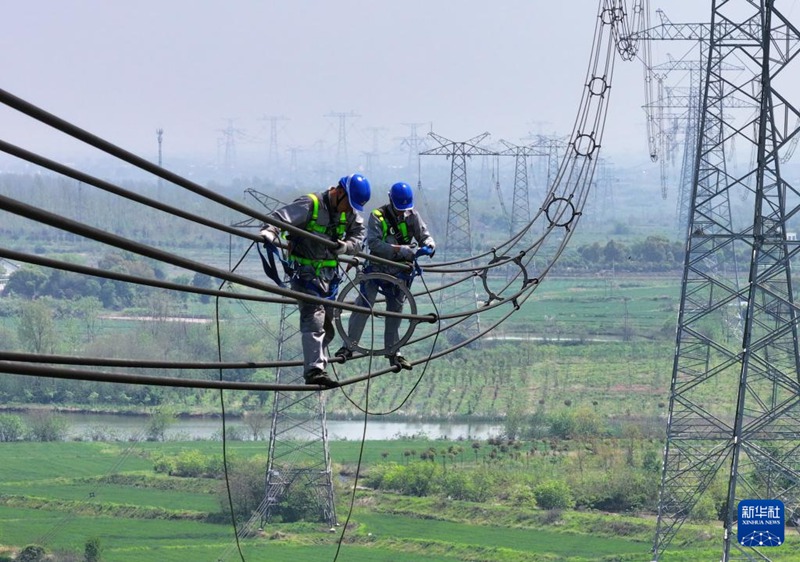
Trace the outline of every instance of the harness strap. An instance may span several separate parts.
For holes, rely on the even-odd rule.
[[[278,273],[275,261],[275,257],[282,263],[285,273],[290,274],[291,267],[289,263],[282,259],[278,248],[268,242],[264,242],[264,247],[267,251],[266,256],[262,250],[261,245],[257,244],[256,245],[262,264],[263,269],[268,278],[275,282],[282,289],[285,285]]]
[[[320,234],[333,234],[328,232],[331,225],[324,226],[317,223],[317,220],[319,216],[319,199],[315,192],[307,195],[313,202],[311,218],[306,226],[306,230]],[[341,212],[335,232],[336,239],[343,239],[346,230],[347,222],[347,217],[345,212]]]
[[[331,236],[336,240],[343,240],[346,232],[347,224],[347,216],[346,212],[341,212],[339,219],[334,232],[330,232],[332,225],[319,225],[317,222],[319,215],[320,202],[316,193],[311,193],[306,196],[312,200],[312,210],[310,219],[306,225],[306,230],[313,233]],[[339,263],[337,259],[328,259],[324,260],[308,258],[296,255],[290,252],[288,261],[313,267],[318,275],[322,267],[331,267],[336,268]]]
[[[382,240],[385,241],[389,233],[394,235],[399,234],[401,238],[400,241],[403,244],[407,244],[411,241],[408,232],[408,227],[405,221],[398,222],[394,213],[392,213],[387,205],[373,211],[373,213],[380,222],[382,229]]]

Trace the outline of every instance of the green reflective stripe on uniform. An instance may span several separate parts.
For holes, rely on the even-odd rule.
[[[306,195],[312,200],[312,216],[305,228],[309,232],[320,234],[328,234],[329,226],[318,225],[317,221],[319,214],[319,199],[315,193]],[[329,259],[325,260],[319,259],[313,259],[295,255],[290,255],[288,259],[302,265],[313,266],[317,275],[322,267],[331,267],[336,268],[338,265],[338,259]],[[336,230],[336,239],[343,239],[346,229],[346,225],[347,217],[345,212],[342,212]]]
[[[385,240],[388,234],[388,227],[385,219],[380,209],[374,209],[373,214],[379,219],[382,229],[382,241],[386,241]]]
[[[409,241],[408,231],[407,229],[407,225],[405,222],[402,222],[398,223],[398,228],[400,232],[403,237],[403,241],[405,242]]]
[[[306,265],[314,267],[315,270],[318,274],[322,267],[329,267],[336,268],[338,265],[338,260],[332,259],[324,260],[312,259],[299,256],[290,256],[288,259],[302,265]]]
[[[379,219],[382,229],[382,241],[385,241],[388,235],[388,228],[387,221],[380,209],[374,209],[373,214]],[[396,224],[402,238],[401,242],[406,243],[410,242],[407,225],[405,221],[403,221]]]
[[[325,233],[328,227],[321,226],[317,224],[317,221],[319,213],[319,200],[316,194],[312,194],[306,195],[311,199],[313,204],[312,211],[312,215],[310,220],[306,226],[306,230],[317,233]]]
[[[307,195],[313,202],[311,221],[306,225],[306,230],[317,233],[327,234],[329,226],[323,226],[316,223],[319,215],[319,200],[316,194],[312,193]],[[347,217],[345,211],[340,214],[339,222],[336,228],[336,235],[337,239],[342,239],[346,231],[347,221]]]

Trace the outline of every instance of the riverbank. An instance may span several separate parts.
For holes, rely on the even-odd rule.
[[[389,440],[411,438],[423,438],[454,441],[471,440],[485,440],[502,434],[503,428],[500,424],[477,421],[429,420],[392,420],[381,417],[370,417],[365,419],[328,419],[326,425],[329,440]],[[100,440],[119,441],[143,440],[147,434],[150,422],[149,416],[140,412],[133,413],[88,411],[75,408],[22,408],[5,406],[0,411],[16,414],[26,423],[30,425],[36,416],[46,413],[56,413],[63,423],[65,440],[92,441]],[[164,429],[164,440],[176,441],[221,440],[223,432],[223,419],[219,414],[203,415],[177,415]],[[256,430],[240,416],[228,416],[225,420],[225,430],[229,439],[244,441],[267,440],[269,433],[269,420]],[[307,439],[305,433],[299,430],[294,438]]]
[[[52,404],[5,404],[0,406],[0,413],[30,414],[36,412],[47,412],[63,414],[75,414],[109,416],[120,416],[144,418],[150,417],[153,411],[157,411],[159,407],[147,409],[141,406],[119,407],[115,408],[72,405],[68,406]],[[498,425],[504,420],[499,416],[490,417],[486,416],[432,416],[410,415],[398,413],[379,416],[384,420],[403,423],[441,423]],[[171,405],[162,407],[172,409],[173,416],[178,419],[209,419],[223,419],[219,409],[200,409],[176,411]],[[326,420],[333,421],[363,422],[363,417],[344,414],[326,413]],[[227,409],[225,415],[227,419],[242,419],[246,411],[238,409]]]

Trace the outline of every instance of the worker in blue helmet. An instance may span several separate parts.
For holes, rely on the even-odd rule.
[[[365,236],[365,227],[360,213],[370,198],[371,191],[369,181],[359,173],[343,177],[326,191],[304,195],[268,216],[306,231],[308,236],[292,233],[287,236],[288,247],[287,260],[291,273],[290,283],[293,290],[329,300],[336,300],[340,278],[338,271],[339,257],[344,254],[356,254],[361,250]],[[335,334],[333,323],[333,310],[330,306],[298,300],[300,316],[300,329],[304,360],[304,379],[307,384],[334,387],[338,384],[329,378],[325,369],[327,361],[325,350]],[[267,224],[261,231],[265,243],[280,247],[280,228]],[[321,242],[320,239],[335,242],[335,246]]]
[[[366,240],[370,255],[393,261],[399,265],[369,261],[364,273],[376,272],[392,275],[408,287],[413,279],[413,274],[401,264],[409,264],[422,255],[433,257],[435,250],[435,242],[422,218],[414,207],[414,195],[411,186],[403,181],[392,185],[389,192],[389,202],[371,213],[368,222]],[[385,295],[387,311],[402,312],[407,295],[397,285],[376,279],[364,281],[360,286],[356,305],[372,308],[379,291]],[[387,358],[392,366],[410,370],[413,366],[396,348],[399,337],[400,318],[385,317],[384,348],[393,351]],[[348,323],[348,339],[356,345],[363,333],[368,318],[366,314],[352,313]],[[336,351],[335,355],[346,361],[353,356],[353,350],[346,345]]]

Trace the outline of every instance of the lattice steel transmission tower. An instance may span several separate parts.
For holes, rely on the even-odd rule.
[[[426,136],[419,136],[418,131],[418,127],[422,125],[426,125],[430,126],[430,123],[402,123],[410,129],[409,135],[401,139],[401,146],[406,146],[408,151],[407,168],[406,174],[411,174],[413,170],[418,169],[419,156],[426,147]],[[417,183],[419,188],[419,177],[417,177]]]
[[[466,259],[473,255],[473,246],[471,232],[469,197],[467,178],[467,159],[473,155],[496,156],[496,152],[478,145],[490,134],[486,132],[463,142],[452,141],[431,131],[428,135],[440,145],[436,147],[422,152],[419,155],[442,155],[451,159],[451,167],[448,209],[448,215],[443,253],[444,261]],[[460,283],[456,289],[441,291],[441,304],[447,303],[447,309],[453,311],[464,309],[475,309],[478,305],[476,280],[474,276],[470,283]],[[475,314],[462,323],[460,332],[464,335],[473,335],[480,331],[479,315]]]
[[[548,184],[556,176],[559,159],[559,148],[566,148],[566,142],[559,143],[557,139],[540,136],[536,136],[532,144],[524,145],[517,145],[501,139],[500,142],[507,148],[498,153],[502,156],[514,156],[514,179],[512,201],[509,225],[509,232],[512,236],[518,233],[531,222],[529,178],[528,171],[529,157],[541,157],[546,158],[546,174],[545,183]]]
[[[278,137],[278,123],[282,121],[288,120],[288,118],[284,116],[277,116],[273,115],[262,117],[263,120],[269,121],[269,136],[267,156],[267,164],[270,174],[275,178],[278,174],[279,168],[281,163],[280,159]]]
[[[380,167],[380,153],[379,142],[381,133],[387,129],[384,127],[368,127],[367,130],[372,133],[371,140],[371,150],[362,152],[366,156],[365,170],[369,178],[377,178]]]
[[[681,238],[685,237],[689,219],[692,191],[692,174],[697,145],[701,90],[705,69],[702,60],[688,60],[681,58],[652,66],[658,85],[656,98],[644,107],[649,119],[657,121],[657,143],[659,147],[660,177],[663,198],[666,199],[669,184],[668,169],[675,160],[681,146],[681,163],[677,186],[678,190],[676,202],[677,222],[677,231]],[[668,77],[678,73],[682,80],[688,77],[688,86],[670,86],[667,81]],[[740,66],[725,64],[719,68],[726,72],[745,70]],[[750,109],[756,110],[752,104],[744,101],[732,99],[725,102],[729,105],[745,103]],[[705,58],[708,53],[704,50],[701,54]]]
[[[425,125],[432,125],[429,123],[402,123],[411,129],[409,135],[400,139],[401,147],[406,147],[407,151],[407,162],[405,176],[410,180],[415,174],[416,178],[416,195],[422,203],[419,207],[428,208],[425,192],[423,192],[420,174],[420,155],[427,147],[427,138],[418,136],[418,126]]]
[[[359,115],[353,112],[331,112],[325,116],[338,118],[338,136],[336,158],[335,162],[337,169],[337,173],[345,174],[348,169],[349,171],[347,138],[346,129],[347,117],[358,117]]]
[[[794,299],[791,265],[797,256],[799,245],[787,235],[787,228],[800,210],[800,193],[781,175],[781,159],[798,133],[798,111],[790,100],[798,94],[786,77],[797,74],[799,33],[772,1],[712,1],[711,25],[696,28],[692,33],[706,33],[708,47],[692,185],[692,198],[670,398],[670,406],[657,527],[653,552],[656,561],[716,479],[728,480],[723,515],[722,560],[769,560],[769,548],[745,546],[737,542],[737,505],[742,499],[781,499],[788,519],[796,516],[800,503],[800,397],[798,333],[798,309]],[[727,168],[723,144],[735,136],[737,144],[753,148],[757,156],[752,166],[743,173],[732,174]],[[746,216],[735,218],[719,210],[727,205],[731,194],[745,189],[752,204]],[[726,331],[724,317],[732,312],[742,317],[742,334]],[[748,279],[741,289],[736,281],[734,254],[746,258],[740,273]],[[745,65],[745,71],[725,72],[725,64]]]
[[[336,524],[336,518],[325,406],[326,393],[320,392],[277,391],[273,393],[272,412],[264,495],[259,514],[262,527],[269,523],[281,502],[293,487],[301,486],[311,491],[319,510],[319,517],[330,525]],[[276,342],[276,361],[302,361],[302,352],[299,342],[298,306],[281,304],[279,326]],[[302,377],[302,366],[276,368],[276,384],[305,384]],[[253,198],[270,213],[282,205],[277,199],[249,188],[245,193]]]
[[[500,142],[507,148],[498,152],[502,156],[514,156],[514,179],[511,211],[509,219],[509,234],[513,236],[527,226],[531,220],[529,197],[528,164],[528,157],[536,153],[533,146],[520,146],[501,139]]]
[[[224,150],[224,158],[223,163],[224,167],[228,172],[234,169],[236,165],[237,154],[236,145],[236,137],[242,134],[242,130],[238,129],[233,126],[233,119],[228,119],[228,123],[226,128],[220,130],[223,136],[220,142]]]

